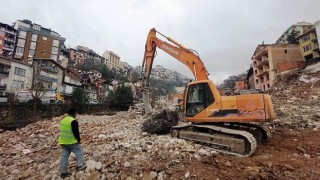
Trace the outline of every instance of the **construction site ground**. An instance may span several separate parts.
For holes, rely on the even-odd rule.
[[[277,117],[274,121],[265,124],[272,131],[272,137],[266,145],[259,145],[254,154],[249,157],[238,157],[230,155],[221,154],[205,146],[181,139],[171,138],[169,134],[163,135],[149,134],[141,130],[145,117],[138,114],[133,110],[126,112],[119,112],[115,115],[107,116],[80,115],[76,118],[79,120],[85,159],[87,166],[85,171],[75,172],[75,155],[70,156],[69,171],[73,174],[66,179],[151,179],[275,179],[319,179],[320,175],[320,87],[319,72],[295,71],[281,75],[280,80],[270,92],[273,100]],[[55,141],[58,134],[59,120],[63,117],[57,117],[53,119],[40,121],[14,131],[5,131],[0,133],[0,179],[60,179],[59,174],[60,148]]]

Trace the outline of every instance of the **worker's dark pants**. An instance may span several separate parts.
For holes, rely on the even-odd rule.
[[[60,166],[60,173],[67,173],[67,169],[69,156],[72,151],[76,156],[76,163],[77,167],[80,167],[84,165],[83,152],[81,147],[80,144],[76,143],[76,144],[65,145],[61,145],[62,147],[62,152]]]

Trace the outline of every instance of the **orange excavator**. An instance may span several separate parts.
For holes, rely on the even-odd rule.
[[[171,128],[171,136],[197,142],[211,147],[220,152],[241,156],[250,156],[255,150],[258,143],[267,143],[270,137],[270,133],[269,129],[261,125],[261,122],[267,122],[273,120],[275,116],[270,95],[264,94],[249,94],[233,96],[221,96],[212,81],[208,79],[208,73],[202,61],[196,51],[189,49],[172,39],[160,33],[153,28],[149,33],[146,41],[144,58],[142,63],[143,71],[141,81],[143,101],[146,113],[150,113],[152,109],[149,99],[149,81],[153,63],[156,53],[157,48],[161,49],[188,67],[195,77],[195,81],[191,82],[186,85],[184,100],[184,117],[188,124],[175,126]],[[158,38],[157,33],[169,41],[167,42]]]

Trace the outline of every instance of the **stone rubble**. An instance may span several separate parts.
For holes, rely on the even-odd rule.
[[[275,159],[270,160],[272,152],[264,151],[264,146],[261,155],[252,155],[257,161],[262,158],[262,163],[250,164],[252,160],[238,163],[241,159],[229,156],[223,156],[209,148],[192,142],[174,138],[167,134],[161,135],[150,134],[141,130],[146,119],[140,109],[131,108],[128,112],[120,112],[110,116],[78,115],[77,118],[79,122],[85,161],[87,166],[86,170],[79,172],[75,172],[75,156],[71,155],[69,161],[69,171],[73,174],[66,179],[76,180],[89,179],[133,179],[158,180],[169,179],[179,171],[175,171],[178,167],[181,173],[179,179],[201,179],[207,173],[213,172],[211,168],[215,168],[215,173],[221,177],[231,175],[230,168],[237,167],[236,174],[241,173],[249,179],[268,179],[295,178],[293,173],[299,169],[291,165],[277,163]],[[5,131],[0,133],[0,174],[7,179],[59,179],[59,165],[61,149],[57,144],[59,121],[64,117],[57,117],[50,120],[39,121],[13,131]],[[275,108],[277,119],[267,124],[273,129],[286,128],[296,130],[312,129],[316,132],[320,127],[320,81],[316,79],[320,77],[320,71],[309,73],[299,71],[293,71],[279,77],[279,81],[270,91]],[[300,140],[299,145],[294,145],[294,153],[288,155],[288,159],[307,159],[308,162],[320,157],[320,151],[313,147],[302,146]],[[193,167],[202,163],[209,169],[197,169],[197,173],[184,168],[187,166],[186,159],[191,161]],[[315,167],[313,177],[319,177],[319,167]],[[299,178],[308,179],[308,174],[299,173]],[[279,149],[278,153],[283,151],[278,143],[274,142]],[[284,173],[283,177],[278,175]],[[303,75],[303,80],[299,79]]]
[[[175,164],[180,162],[179,157],[190,156],[191,159],[199,160],[203,156],[210,156],[210,150],[197,144],[179,139],[171,138],[168,134],[159,136],[140,131],[141,127],[145,119],[142,115],[137,115],[134,111],[127,112],[119,112],[115,115],[109,116],[77,115],[79,123],[82,140],[82,146],[87,167],[84,172],[75,172],[75,155],[71,155],[69,161],[69,170],[73,174],[68,178],[73,179],[130,179],[165,179],[169,175],[166,171],[166,166],[169,167],[171,163]],[[31,176],[37,179],[59,179],[59,164],[61,151],[57,143],[56,138],[58,134],[59,120],[64,117],[57,117],[51,120],[40,121],[14,131],[7,131],[0,134],[1,139],[0,146],[0,166],[1,164],[0,173],[4,175],[8,178],[27,178]],[[155,169],[150,166],[150,161],[156,161],[156,158],[165,159],[172,159],[162,169]]]
[[[303,70],[296,70],[278,76],[278,81],[270,91],[271,96],[274,104],[274,108],[277,116],[275,120],[269,123],[271,127],[283,127],[305,129],[312,129],[316,130],[320,128],[320,106],[316,105],[320,103],[320,71],[312,71],[312,73],[308,73]]]

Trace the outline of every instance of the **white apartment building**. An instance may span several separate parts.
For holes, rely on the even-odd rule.
[[[111,69],[119,70],[120,64],[120,57],[115,53],[111,51],[106,50],[103,54],[103,56],[106,60],[105,62],[108,68]]]
[[[6,91],[8,93],[14,93],[18,91],[26,89],[30,89],[32,85],[33,71],[32,65],[24,63],[21,61],[11,60],[11,66],[8,78],[8,83]]]

